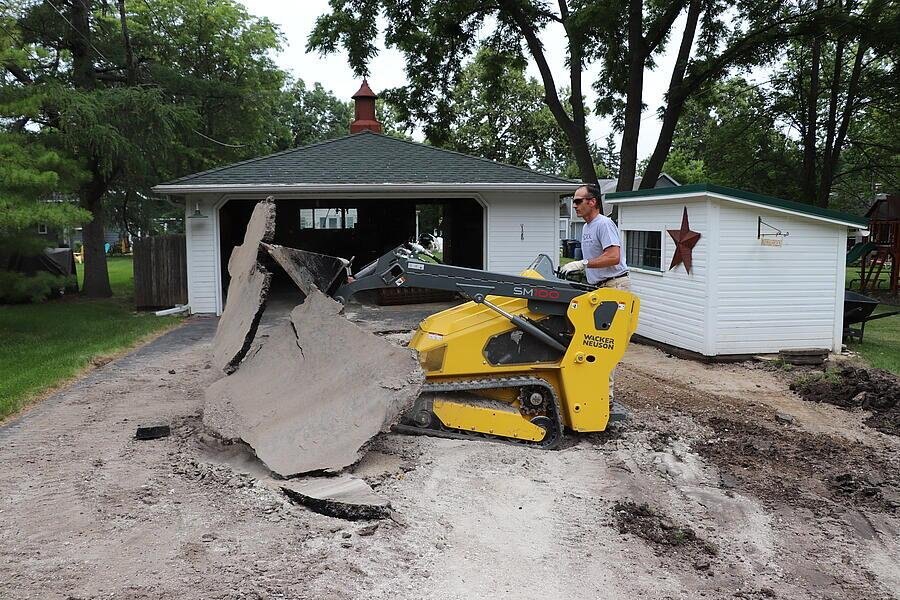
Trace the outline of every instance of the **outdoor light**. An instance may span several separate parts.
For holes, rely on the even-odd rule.
[[[208,218],[207,215],[202,214],[199,208],[199,202],[198,200],[195,204],[195,210],[193,214],[188,216],[188,218],[199,218],[203,219]]]

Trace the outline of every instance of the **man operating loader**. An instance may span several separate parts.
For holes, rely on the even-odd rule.
[[[620,289],[630,291],[629,273],[621,247],[621,238],[616,224],[600,212],[600,189],[594,185],[585,185],[576,190],[573,200],[573,206],[577,215],[586,221],[582,233],[581,248],[584,259],[574,261],[562,266],[560,272],[564,275],[575,272],[585,271],[588,283],[596,286]]]
[[[600,212],[600,191],[597,186],[588,184],[577,189],[573,198],[573,206],[576,214],[586,221],[582,232],[581,249],[584,258],[563,265],[560,270],[564,277],[569,273],[585,271],[588,283],[597,286],[631,291],[628,270],[621,247],[621,238],[616,224]],[[609,373],[609,396],[612,403],[614,396],[614,382],[615,368]]]

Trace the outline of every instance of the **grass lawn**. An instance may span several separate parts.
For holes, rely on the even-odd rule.
[[[848,287],[854,291],[859,291],[860,279],[860,275],[859,266],[850,266],[846,268],[846,283]],[[889,266],[886,266],[879,276],[879,288],[883,291],[888,289],[890,270]],[[851,281],[853,283],[852,288],[850,285]]]
[[[847,344],[850,349],[859,353],[872,366],[890,371],[896,374],[900,374],[900,315],[870,322],[866,326],[863,343]],[[859,266],[849,266],[846,271],[846,280],[848,284],[854,279],[856,280],[850,290],[859,291]],[[879,276],[881,290],[886,290],[889,282],[890,268],[886,267]],[[900,310],[900,307],[894,306],[881,305],[875,314]]]
[[[151,313],[135,313],[133,303],[133,273],[131,257],[109,258],[109,271],[114,297],[102,300],[90,300],[78,297],[67,297],[35,305],[0,305],[0,378],[0,419],[18,411],[36,397],[78,374],[97,357],[112,354],[135,345],[144,337],[178,323],[179,317],[156,317]],[[79,285],[83,279],[82,266],[78,265]]]
[[[863,343],[856,343],[848,344],[848,348],[853,351],[858,352],[863,359],[872,366],[890,371],[900,376],[900,314],[871,322],[866,325]],[[881,305],[875,314],[900,310],[900,307]]]

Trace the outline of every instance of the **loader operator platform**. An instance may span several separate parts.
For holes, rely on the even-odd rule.
[[[561,271],[564,275],[578,271],[585,271],[587,282],[595,286],[620,289],[630,291],[630,282],[624,254],[621,250],[621,238],[616,224],[609,218],[601,214],[599,205],[600,189],[593,185],[586,185],[577,189],[573,198],[573,207],[577,215],[585,220],[585,224],[582,233],[581,247],[584,258],[562,266]]]

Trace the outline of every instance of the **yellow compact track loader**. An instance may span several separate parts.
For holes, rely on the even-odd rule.
[[[422,395],[397,429],[404,432],[459,438],[483,437],[550,448],[558,446],[565,428],[582,432],[603,431],[610,420],[612,403],[611,373],[623,355],[637,324],[640,300],[632,294],[621,290],[594,287],[558,278],[548,257],[541,255],[518,277],[435,263],[422,258],[421,248],[406,244],[391,251],[350,277],[347,284],[329,276],[324,291],[343,303],[360,291],[391,287],[412,287],[454,291],[471,300],[428,317],[420,323],[409,345],[416,350],[427,378]]]

